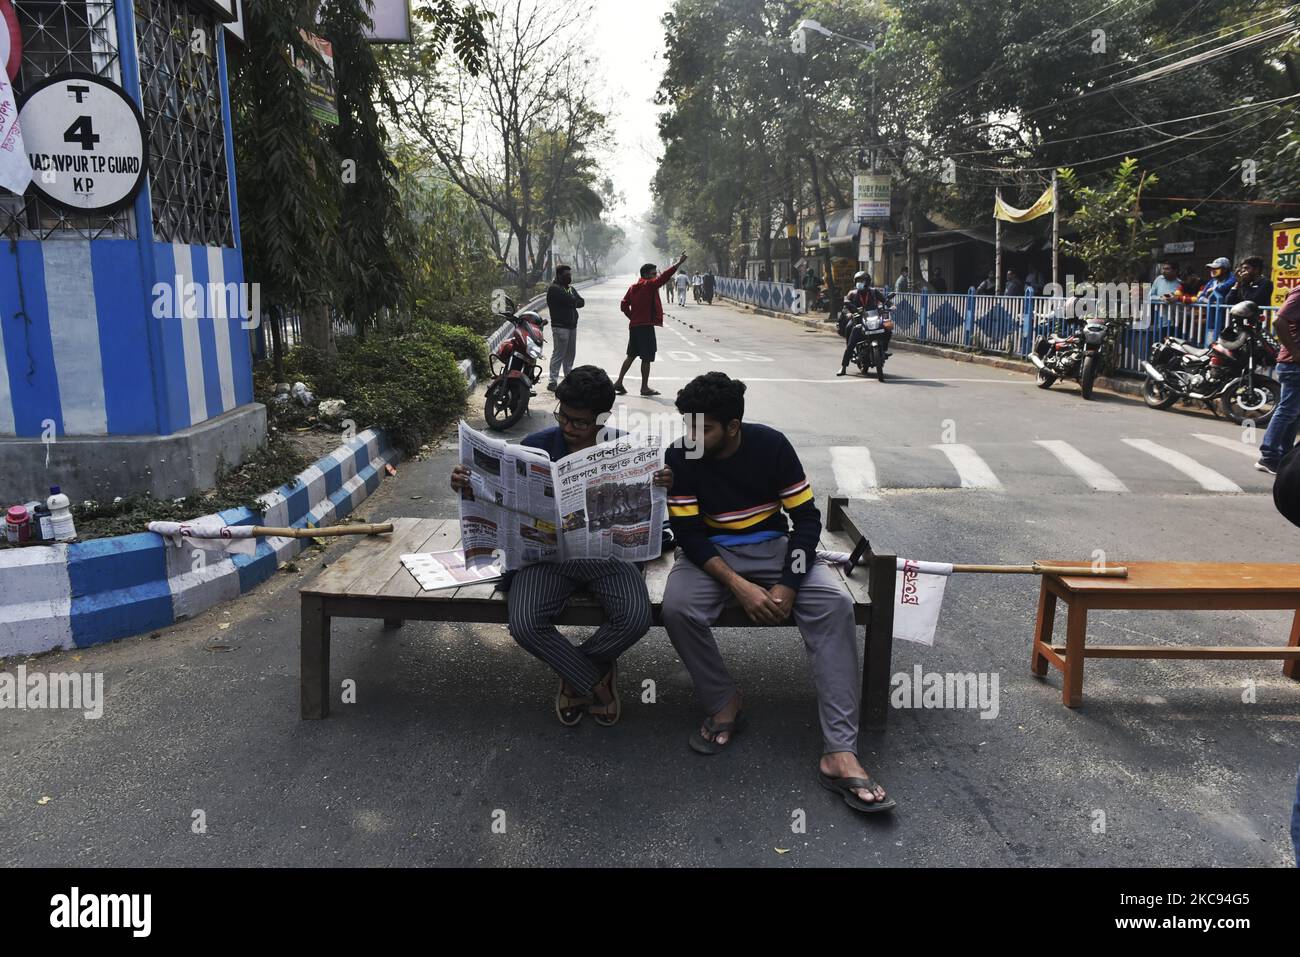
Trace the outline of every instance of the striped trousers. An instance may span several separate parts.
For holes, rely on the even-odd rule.
[[[509,633],[520,646],[552,668],[577,694],[588,694],[616,659],[647,632],[651,623],[650,603],[643,576],[635,564],[615,559],[577,559],[555,563],[539,563],[524,567],[513,577],[508,594]],[[605,612],[605,622],[582,644],[574,647],[553,623],[574,592],[583,587],[597,599]]]

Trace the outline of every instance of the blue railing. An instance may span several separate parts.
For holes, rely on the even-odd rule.
[[[727,298],[776,311],[803,314],[807,312],[804,290],[790,283],[763,281],[734,277],[715,277],[715,294],[720,297]]]
[[[973,290],[963,294],[945,294],[929,292],[896,294],[892,302],[896,336],[914,341],[1009,355],[1026,355],[1040,336],[1051,330],[1062,331],[1063,299],[1029,295],[1019,296],[976,295]],[[1118,371],[1142,376],[1142,362],[1148,358],[1152,344],[1170,334],[1207,347],[1217,338],[1227,316],[1228,306],[1133,301],[1117,344],[1115,363]],[[1271,331],[1275,309],[1265,309],[1266,325]]]

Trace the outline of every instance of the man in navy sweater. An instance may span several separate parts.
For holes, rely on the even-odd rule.
[[[707,717],[690,739],[691,748],[704,755],[723,751],[744,725],[740,692],[728,673],[710,629],[728,600],[733,598],[756,624],[778,625],[793,619],[804,638],[816,688],[824,747],[818,774],[822,785],[842,795],[851,808],[867,812],[889,810],[895,803],[862,767],[856,753],[859,719],[859,668],[852,601],[835,573],[815,556],[822,528],[812,491],[795,450],[783,433],[763,425],[743,422],[745,384],[714,371],[692,380],[678,395],[675,406],[686,419],[689,444],[670,447],[665,461],[674,475],[668,501],[671,526],[680,549],[666,583],[662,619],[670,639],[690,673]]]

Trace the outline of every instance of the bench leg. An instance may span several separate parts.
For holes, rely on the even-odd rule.
[[[862,687],[862,728],[869,731],[885,731],[889,709],[893,634],[894,594],[896,582],[896,557],[892,554],[872,556],[868,563],[869,575],[870,619],[865,628]]]
[[[1293,658],[1284,662],[1283,669],[1283,674],[1293,680],[1300,680],[1300,659]],[[1294,617],[1288,643],[1289,647],[1300,647],[1300,611],[1297,611]]]
[[[383,629],[386,631],[399,629],[404,625],[405,621],[402,619],[392,619],[386,618],[383,622]]]
[[[1084,668],[1084,648],[1087,618],[1087,607],[1079,600],[1067,603],[1067,623],[1066,660],[1063,675],[1063,702],[1066,707],[1075,708],[1082,705]]]
[[[322,719],[328,716],[330,691],[329,687],[330,617],[324,613],[324,600],[319,596],[303,594],[301,598],[300,671],[300,695],[301,717],[305,719]]]
[[[1057,597],[1050,589],[1044,576],[1040,586],[1040,595],[1031,651],[1031,672],[1038,677],[1045,677],[1050,661],[1040,653],[1039,642],[1050,645],[1052,640]]]

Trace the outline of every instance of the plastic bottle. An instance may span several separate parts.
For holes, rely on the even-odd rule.
[[[50,488],[51,494],[47,500],[47,505],[50,512],[50,523],[52,527],[52,539],[58,541],[70,541],[76,538],[76,532],[73,517],[70,510],[68,497],[62,494],[59,486],[54,486]]]

